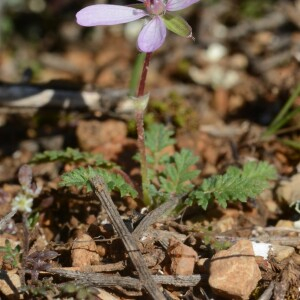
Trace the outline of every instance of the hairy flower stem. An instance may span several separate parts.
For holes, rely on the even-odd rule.
[[[149,182],[147,169],[146,150],[145,144],[144,121],[144,114],[146,108],[142,105],[138,105],[136,111],[135,117],[136,117],[137,138],[138,148],[140,153],[141,171],[142,180],[143,202],[147,205],[151,205],[151,201],[148,188],[149,188]],[[145,58],[143,67],[139,84],[137,95],[137,101],[141,101],[140,98],[144,96],[145,86],[146,79],[148,71],[151,55],[153,53],[147,53]]]

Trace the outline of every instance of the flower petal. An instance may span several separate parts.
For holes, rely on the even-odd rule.
[[[76,15],[78,25],[86,26],[109,25],[120,24],[130,22],[142,18],[148,14],[143,10],[130,7],[115,5],[111,5],[100,4],[88,6],[79,11]]]
[[[169,11],[174,11],[181,10],[185,8],[194,4],[195,3],[199,2],[201,0],[169,0],[167,1],[166,10]]]
[[[155,16],[149,23],[144,26],[139,35],[137,43],[138,47],[142,52],[146,52],[147,53],[152,52],[156,50],[162,45],[165,40],[167,31],[163,21],[162,20],[159,16]]]

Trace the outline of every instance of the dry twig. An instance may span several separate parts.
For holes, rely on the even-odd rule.
[[[271,299],[275,285],[276,284],[272,281],[269,286],[263,293],[258,300],[267,300]]]
[[[89,273],[84,273],[76,271],[65,270],[64,268],[58,269],[57,268],[46,271],[50,273],[59,275],[67,278],[71,278],[77,280],[81,284],[98,287],[114,287],[119,286],[130,289],[137,290],[141,290],[142,286],[139,280],[135,278],[127,277],[123,277],[116,275],[101,274]],[[195,286],[199,283],[202,278],[202,275],[191,275],[187,276],[181,275],[174,276],[170,275],[152,275],[151,278],[156,284],[160,284],[176,286],[185,287],[191,287]]]
[[[173,210],[178,204],[181,198],[176,196],[171,196],[169,200],[159,206],[155,209],[150,212],[139,224],[136,228],[133,233],[136,238],[139,239],[149,228],[149,227],[164,215]]]
[[[91,182],[94,188],[94,192],[100,201],[103,207],[106,211],[117,233],[122,240],[130,258],[139,275],[140,281],[142,285],[152,298],[156,300],[160,300],[165,299],[165,297],[155,282],[151,275],[140,251],[137,244],[136,240],[126,227],[119,214],[110,196],[105,183],[100,176],[97,176],[93,178],[92,177]]]

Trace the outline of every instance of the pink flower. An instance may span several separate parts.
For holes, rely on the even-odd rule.
[[[143,4],[135,4],[128,6],[124,6],[104,4],[92,5],[80,10],[76,15],[78,25],[87,26],[112,25],[126,23],[146,17],[148,21],[141,31],[138,38],[137,45],[140,51],[145,52],[152,52],[158,49],[163,43],[166,37],[167,29],[181,36],[192,38],[192,29],[183,18],[170,12],[181,10],[201,0],[137,0]]]

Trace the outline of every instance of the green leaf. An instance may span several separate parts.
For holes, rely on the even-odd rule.
[[[69,147],[65,150],[60,150],[46,151],[37,154],[32,158],[31,163],[35,163],[35,164],[39,163],[50,162],[58,161],[66,163],[73,162],[86,162],[87,164],[101,167],[110,168],[114,166],[115,164],[105,160],[101,154],[94,154],[86,152],[82,152],[76,149],[70,148]]]
[[[216,175],[209,178],[205,179],[200,187],[189,195],[188,203],[190,204],[195,202],[204,208],[206,208],[209,201],[216,199],[218,201],[219,205],[225,208],[228,201],[238,201],[245,202],[250,197],[255,197],[261,193],[265,189],[269,187],[269,181],[276,179],[276,171],[274,167],[266,162],[248,162],[240,169],[236,167],[229,167],[224,175]]]
[[[121,197],[128,195],[132,196],[133,198],[137,197],[137,192],[132,186],[127,183],[121,175],[109,172],[105,170],[101,170],[100,174],[103,178],[107,185],[109,190],[112,191],[117,191],[120,193]]]
[[[207,209],[208,204],[211,199],[210,195],[204,193],[203,191],[199,190],[200,191],[196,191],[189,195],[187,202],[187,204],[191,206],[195,202],[205,210]]]
[[[192,37],[192,29],[188,23],[180,16],[167,12],[162,18],[168,30],[169,30],[180,36],[185,37]]]
[[[147,155],[146,155],[148,166],[148,177],[150,181],[154,180],[158,175],[159,171],[163,165],[167,164],[170,160],[170,155],[163,152],[165,148],[174,144],[175,140],[171,137],[175,133],[161,124],[152,124],[146,132],[145,135],[145,143],[147,150]],[[139,154],[135,157],[139,160]]]
[[[62,180],[59,185],[68,187],[73,186],[77,187],[79,190],[86,186],[87,192],[92,192],[92,187],[90,181],[90,179],[98,175],[101,176],[106,183],[109,190],[112,191],[112,190],[120,192],[121,197],[128,195],[133,197],[137,197],[137,191],[133,187],[126,183],[124,179],[121,175],[110,172],[104,169],[96,168],[89,167],[87,168],[80,167],[69,172],[63,174],[61,177]]]
[[[180,194],[188,192],[192,189],[194,185],[190,181],[194,179],[199,175],[200,171],[198,170],[189,170],[198,160],[198,159],[191,151],[186,149],[182,149],[179,153],[175,153],[173,157],[173,162],[167,165],[161,176],[159,176],[160,186],[161,190],[165,192],[170,193]]]
[[[180,152],[173,155],[167,154],[164,150],[175,143],[175,140],[171,137],[175,134],[172,130],[168,129],[162,124],[152,124],[146,132],[147,161],[148,163],[148,176],[151,183],[149,187],[149,192],[152,198],[155,203],[160,203],[167,199],[170,193],[181,194],[191,191],[194,186],[191,181],[201,172],[197,170],[191,170],[191,168],[199,159],[193,155],[191,151],[184,149]]]
[[[293,118],[298,114],[300,113],[300,108],[298,107],[294,109],[290,112],[291,107],[293,106],[296,100],[297,100],[300,93],[300,85],[298,85],[290,97],[270,125],[267,130],[263,133],[263,137],[267,137],[277,133],[277,132]]]
[[[165,149],[165,148],[174,144],[175,144],[175,140],[170,137],[174,135],[174,131],[169,129],[165,126],[161,124],[152,124],[146,132],[145,137],[145,144],[147,148],[151,151],[152,155],[156,153],[160,152]]]
[[[34,212],[36,213],[32,213],[28,218],[28,225],[30,230],[33,230],[37,223],[38,223],[39,219],[39,212]]]
[[[283,139],[279,139],[277,140],[284,144],[295,149],[300,150],[300,141],[293,140]]]
[[[3,258],[5,261],[9,261],[13,260],[13,258],[11,254],[5,254]]]

